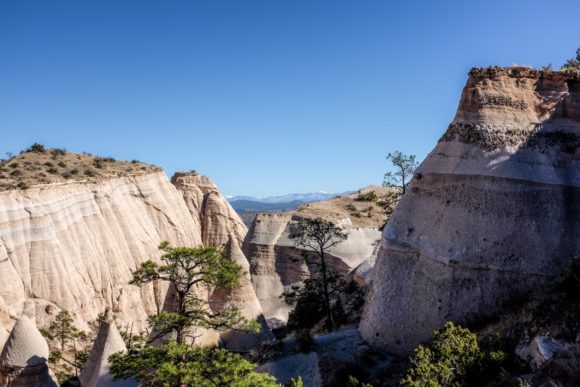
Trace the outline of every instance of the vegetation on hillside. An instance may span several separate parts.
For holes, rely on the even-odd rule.
[[[562,66],[562,69],[571,69],[580,70],[580,48],[578,48],[576,52],[576,57],[574,58],[568,59],[566,63]]]
[[[164,311],[148,319],[152,333],[149,341],[161,338],[167,341],[161,345],[133,345],[126,354],[116,354],[111,357],[112,372],[116,377],[125,378],[130,377],[138,379],[143,386],[171,386],[188,385],[211,386],[225,385],[236,386],[276,386],[274,379],[267,375],[254,372],[254,365],[239,355],[217,348],[201,348],[193,345],[197,337],[196,330],[200,327],[218,330],[239,329],[258,332],[259,328],[256,322],[250,322],[241,316],[238,306],[230,305],[219,308],[212,308],[206,297],[201,296],[209,291],[237,289],[243,272],[241,267],[224,256],[223,252],[212,246],[196,248],[182,247],[172,247],[165,241],[159,247],[164,253],[161,258],[161,265],[151,261],[144,262],[133,274],[132,284],[140,286],[156,281],[168,282],[173,292],[175,307],[170,311]]]
[[[399,151],[396,151],[387,155],[386,159],[390,161],[394,170],[385,173],[384,178],[384,186],[398,187],[403,195],[405,193],[411,181],[414,172],[418,165],[415,155],[406,155]]]
[[[328,265],[327,258],[330,249],[346,240],[348,236],[344,231],[333,223],[319,218],[301,218],[297,224],[293,225],[289,238],[293,240],[296,246],[304,249],[308,252],[303,256],[311,270],[311,277],[306,286],[301,288],[294,297],[298,301],[314,301],[314,297],[321,296],[322,300],[322,311],[325,318],[325,326],[328,331],[336,330],[337,325],[336,316],[342,308],[340,299],[336,291],[340,281],[335,280],[336,276]]]
[[[0,161],[0,190],[26,189],[40,185],[59,183],[70,181],[98,181],[107,178],[131,175],[138,175],[161,171],[159,167],[152,165],[138,162],[137,160],[127,161],[116,160],[110,157],[98,157],[86,153],[80,154],[72,153],[60,148],[48,148],[41,144],[36,143],[16,156],[10,152],[6,153],[7,159]]]
[[[449,322],[443,328],[434,332],[431,343],[426,345],[419,345],[415,350],[411,361],[412,365],[407,372],[406,376],[401,382],[401,386],[414,387],[442,387],[446,386],[458,387],[482,383],[486,376],[495,375],[496,371],[505,358],[505,354],[499,350],[488,353],[481,350],[478,344],[476,335],[466,329]]]

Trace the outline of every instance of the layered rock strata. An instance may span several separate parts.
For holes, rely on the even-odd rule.
[[[35,300],[38,324],[46,327],[60,310],[67,310],[72,314],[79,328],[87,330],[87,322],[93,320],[109,306],[121,323],[133,323],[134,330],[145,328],[147,316],[162,310],[166,301],[167,289],[162,282],[140,287],[129,285],[133,271],[145,260],[159,261],[160,253],[157,245],[166,240],[175,246],[225,245],[231,238],[238,245],[247,231],[242,222],[209,178],[192,173],[175,175],[173,186],[162,171],[147,174],[129,175],[94,181],[74,181],[38,186],[27,189],[0,192],[0,325],[10,329],[13,317],[18,315],[25,300]],[[241,294],[232,296],[243,304],[246,296],[253,297],[250,302],[257,318],[261,314],[250,283],[233,291]],[[241,262],[246,259],[237,256],[231,258]],[[218,335],[213,335],[214,342],[219,339]]]
[[[564,273],[580,251],[580,79],[577,73],[545,72],[521,68],[472,69],[454,120],[435,148],[417,169],[411,187],[401,200],[383,233],[382,248],[374,269],[372,290],[367,302],[360,327],[363,338],[372,344],[398,354],[405,354],[448,320],[464,323],[495,314],[509,303],[537,292]]]

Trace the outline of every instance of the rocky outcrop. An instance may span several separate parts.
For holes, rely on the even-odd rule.
[[[276,378],[277,382],[281,383],[285,385],[290,385],[291,381],[301,379],[304,387],[319,387],[322,385],[318,361],[318,355],[314,352],[306,354],[297,354],[289,356],[264,364],[257,368],[257,372],[263,372],[268,373]]]
[[[246,351],[260,343],[268,342],[273,340],[273,336],[269,328],[263,315],[260,303],[252,286],[250,274],[250,266],[246,258],[239,247],[237,240],[232,237],[226,246],[226,253],[232,260],[240,265],[244,270],[244,274],[240,280],[239,287],[233,291],[222,291],[213,293],[210,299],[210,304],[218,313],[221,308],[232,306],[239,308],[242,316],[250,321],[257,320],[261,327],[261,331],[257,334],[237,330],[233,330],[221,333],[220,338],[225,347],[230,350],[238,352]]]
[[[310,273],[303,257],[304,250],[295,247],[294,242],[289,237],[291,227],[302,217],[321,217],[342,227],[348,234],[347,240],[332,248],[328,255],[329,264],[338,272],[358,278],[363,284],[371,271],[379,247],[380,233],[379,229],[384,223],[387,217],[382,208],[374,201],[356,201],[357,193],[347,196],[339,197],[326,201],[307,204],[291,212],[257,214],[242,246],[242,250],[249,261],[253,285],[266,317],[272,326],[283,324],[287,321],[290,308],[281,298],[284,289],[309,277]],[[383,187],[370,187],[360,191],[360,193],[375,191],[379,198],[391,190]]]
[[[19,314],[24,300],[35,300],[38,324],[46,327],[60,310],[67,310],[72,314],[78,327],[87,330],[87,322],[93,320],[108,307],[112,309],[120,323],[133,323],[134,330],[145,327],[147,316],[164,308],[167,288],[161,282],[142,287],[129,285],[133,271],[145,260],[158,261],[161,255],[157,245],[166,240],[174,246],[224,245],[232,238],[238,245],[245,235],[246,228],[209,178],[192,173],[175,175],[172,185],[162,171],[145,174],[110,177],[89,181],[70,181],[41,185],[26,189],[0,192],[0,325],[10,329],[12,319]],[[234,290],[240,294],[231,296],[242,303],[250,296],[251,308],[256,309],[256,299],[250,284]],[[243,256],[234,256],[235,261],[244,262]]]
[[[0,355],[0,385],[10,387],[22,386],[43,387],[52,387],[57,385],[48,368],[49,348],[47,342],[36,327],[34,303],[28,301],[24,307],[24,311],[14,326],[7,341]]]
[[[405,354],[448,320],[464,323],[495,314],[510,302],[537,292],[564,273],[575,256],[580,253],[580,96],[580,78],[575,74],[517,68],[503,69],[473,69],[463,91],[456,117],[435,148],[418,168],[410,188],[401,200],[383,233],[382,250],[375,265],[372,290],[367,302],[360,328],[363,338],[372,344],[399,354]]]
[[[229,203],[219,192],[217,188],[209,178],[195,173],[177,173],[172,177],[171,181],[181,193],[188,209],[195,223],[199,224],[202,232],[202,240],[205,245],[223,246],[227,244],[232,236],[241,245],[247,233],[248,229]]]
[[[109,357],[116,353],[125,353],[127,349],[124,341],[115,324],[111,310],[107,309],[90,353],[79,376],[82,386],[89,387],[137,387],[137,381],[130,379],[114,379],[114,377],[110,372],[110,368]]]

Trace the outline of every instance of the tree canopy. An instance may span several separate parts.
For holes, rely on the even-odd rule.
[[[387,172],[384,177],[384,186],[392,186],[401,188],[403,194],[405,193],[411,181],[414,172],[418,165],[415,155],[406,155],[399,151],[396,151],[387,155],[386,159],[389,160],[394,168],[394,171]]]
[[[578,48],[576,52],[576,57],[568,60],[567,61],[562,67],[562,69],[580,69],[580,48]]]
[[[163,281],[171,283],[170,289],[175,295],[175,310],[162,312],[149,318],[149,323],[152,329],[156,334],[154,338],[163,336],[170,333],[175,333],[177,342],[183,342],[187,337],[195,341],[195,336],[190,332],[193,327],[211,328],[216,330],[239,329],[254,331],[258,330],[257,323],[250,323],[242,317],[238,305],[229,305],[222,308],[218,311],[207,307],[209,300],[201,295],[200,289],[223,290],[231,290],[239,287],[239,280],[243,273],[242,269],[239,265],[225,257],[222,251],[213,246],[193,248],[187,247],[172,247],[165,241],[159,248],[166,253],[161,256],[162,264],[158,264],[152,261],[145,261],[133,274],[133,278],[130,283],[138,286],[154,281]]]
[[[298,326],[309,327],[315,324],[321,310],[326,317],[325,326],[330,332],[336,328],[336,312],[343,311],[340,302],[340,291],[339,286],[343,284],[339,275],[333,273],[326,260],[326,255],[330,249],[346,240],[348,236],[344,231],[333,223],[319,218],[303,218],[291,228],[289,238],[293,240],[296,245],[314,253],[315,259],[311,259],[309,253],[303,254],[312,272],[311,277],[301,286],[296,286],[283,295],[287,303],[294,305],[295,309],[291,315],[293,323]],[[296,317],[302,318],[303,322],[297,322]]]
[[[274,378],[268,374],[255,372],[255,365],[241,356],[219,348],[193,347],[183,343],[169,342],[162,346],[146,346],[139,350],[131,350],[126,354],[115,354],[111,356],[111,372],[118,378],[127,378],[136,377],[142,386],[165,386],[170,387],[183,385],[205,387],[225,386],[238,387],[262,387],[279,386]]]

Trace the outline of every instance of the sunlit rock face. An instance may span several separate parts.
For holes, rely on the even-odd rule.
[[[135,269],[146,260],[160,261],[161,251],[157,248],[162,241],[168,241],[174,246],[226,245],[231,239],[236,246],[225,253],[237,252],[247,230],[237,215],[209,178],[192,173],[175,175],[173,185],[162,171],[86,182],[76,181],[36,186],[28,189],[0,192],[0,326],[10,329],[22,309],[23,302],[32,298],[36,306],[38,325],[45,328],[60,310],[69,310],[80,329],[88,329],[87,322],[93,320],[108,307],[112,309],[119,324],[133,324],[133,329],[145,328],[147,316],[158,312],[166,304],[167,288],[162,282],[140,287],[128,284]],[[249,274],[246,269],[246,281],[228,297],[240,304],[246,317],[253,318],[261,315],[261,310],[249,281]],[[235,254],[228,257],[248,267],[244,255]],[[220,335],[213,334],[210,341],[217,343]]]
[[[519,68],[472,69],[455,118],[434,149],[418,168],[410,190],[404,195],[383,233],[382,248],[374,268],[372,289],[366,305],[360,329],[363,338],[372,344],[398,354],[405,354],[417,344],[428,339],[433,331],[449,320],[464,323],[495,314],[510,302],[533,294],[563,274],[580,249],[580,77],[574,73],[544,72]]]

